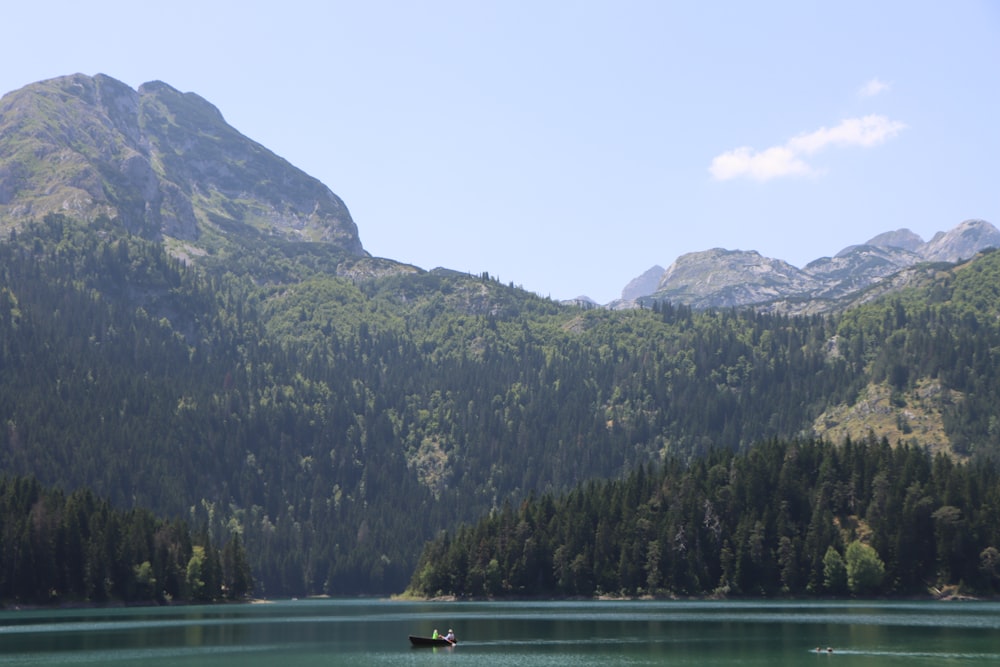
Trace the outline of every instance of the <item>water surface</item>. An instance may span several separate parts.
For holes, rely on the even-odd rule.
[[[977,602],[840,602],[606,602],[417,603],[384,600],[312,600],[253,605],[119,609],[0,611],[0,665],[121,665],[166,666],[277,665],[284,667],[327,665],[476,665],[506,666],[660,665],[740,666],[814,665],[817,660],[835,660],[835,665],[1000,665],[1000,604]],[[440,649],[411,649],[406,635],[445,631],[451,626],[459,637],[459,646]]]

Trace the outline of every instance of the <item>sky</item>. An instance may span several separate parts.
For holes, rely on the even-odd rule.
[[[994,0],[787,1],[557,0],[273,1],[173,0],[168,3],[39,0],[5,5],[0,53],[0,94],[61,75],[104,73],[134,87],[155,79],[209,100],[236,129],[318,179],[345,200],[368,252],[428,269],[439,267],[489,275],[556,300],[586,295],[601,304],[617,299],[627,283],[654,265],[666,267],[682,254],[717,248],[751,250],[801,266],[884,232],[906,227],[926,239],[974,217],[1000,225],[1000,4]]]

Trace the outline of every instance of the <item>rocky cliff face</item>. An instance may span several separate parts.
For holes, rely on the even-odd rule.
[[[981,220],[967,220],[948,232],[939,232],[928,243],[921,247],[920,254],[926,261],[936,261],[955,262],[970,258],[980,251],[989,247],[1000,248],[1000,230],[988,222]]]
[[[629,282],[622,291],[622,300],[630,301],[655,292],[659,285],[660,280],[666,270],[662,266],[656,265]]]
[[[677,259],[664,273],[654,294],[656,298],[689,305],[697,308],[718,307],[729,307],[772,300],[784,294],[810,291],[818,287],[817,281],[807,273],[781,260],[767,258],[754,251],[712,250],[686,254]]]
[[[109,77],[74,75],[31,84],[0,99],[0,226],[15,226],[23,221],[57,211],[90,220],[102,215],[119,221],[132,232],[169,241],[172,250],[191,257],[225,247],[227,234],[257,234],[290,240],[329,243],[354,256],[366,256],[355,225],[344,203],[329,188],[229,126],[217,108],[195,94],[180,92],[162,82],[146,83],[136,91]]]
[[[757,252],[716,249],[682,255],[665,271],[660,271],[656,288],[649,289],[650,277],[658,268],[651,269],[630,283],[619,302],[615,302],[611,307],[624,308],[655,301],[668,301],[698,308],[720,308],[752,306],[764,310],[790,313],[812,313],[828,311],[882,282],[901,288],[900,281],[913,274],[903,271],[924,262],[955,262],[966,259],[987,248],[1000,248],[1000,230],[984,220],[967,220],[948,232],[939,233],[928,243],[906,228],[881,234],[860,245],[849,246],[834,256],[817,259],[800,269],[780,260],[763,257]],[[647,285],[645,294],[635,288],[639,285]]]

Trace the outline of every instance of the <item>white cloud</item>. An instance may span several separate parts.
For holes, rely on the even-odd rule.
[[[883,82],[876,77],[872,79],[862,86],[858,93],[861,97],[870,97],[875,96],[889,89],[889,84]]]
[[[722,154],[714,158],[709,170],[716,180],[728,180],[743,176],[759,181],[765,181],[784,176],[807,175],[812,171],[808,164],[796,156],[794,152],[787,147],[777,146],[758,152],[749,147],[741,147]]]
[[[840,124],[832,128],[821,128],[813,132],[795,137],[788,142],[787,146],[797,153],[812,154],[832,145],[869,147],[877,145],[893,137],[906,127],[902,122],[888,120],[885,116],[869,115],[864,117],[843,120]]]
[[[905,128],[906,124],[878,115],[870,115],[865,117],[846,119],[832,128],[823,127],[815,131],[795,136],[783,145],[756,151],[750,147],[741,147],[721,154],[713,159],[709,171],[716,180],[727,180],[744,177],[763,182],[777,177],[815,175],[818,171],[808,164],[802,157],[812,155],[832,146],[869,148],[894,137]]]

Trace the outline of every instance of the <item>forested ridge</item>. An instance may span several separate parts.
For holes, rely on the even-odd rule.
[[[625,595],[684,596],[925,595],[957,584],[964,594],[995,594],[1000,584],[1000,480],[996,467],[986,462],[956,464],[948,457],[905,445],[895,448],[873,437],[865,441],[833,444],[817,440],[761,443],[744,454],[719,449],[685,464],[672,459],[662,466],[642,467],[623,480],[590,482],[560,497],[545,494],[525,500],[516,509],[509,502],[484,520],[443,534],[426,546],[408,590],[418,596],[492,597]]]
[[[193,269],[168,256],[160,243],[126,233],[111,219],[82,225],[64,216],[52,216],[14,232],[0,249],[0,467],[6,474],[35,476],[47,487],[90,490],[118,508],[142,507],[201,526],[219,543],[240,534],[261,595],[394,593],[406,587],[423,544],[443,528],[472,521],[533,494],[558,494],[589,480],[618,478],[662,460],[696,461],[717,451],[746,451],[763,441],[806,437],[831,406],[850,405],[867,387],[880,386],[891,392],[894,434],[914,448],[932,446],[964,459],[990,461],[1000,449],[997,314],[1000,254],[992,252],[957,270],[942,266],[931,284],[836,315],[794,318],[743,311],[697,311],[669,304],[623,312],[562,306],[483,275],[436,271],[349,280],[329,274],[340,260],[319,247],[253,240],[237,256],[213,257]],[[941,433],[923,430],[916,420],[918,394],[940,420]],[[266,281],[247,267],[268,267]]]

